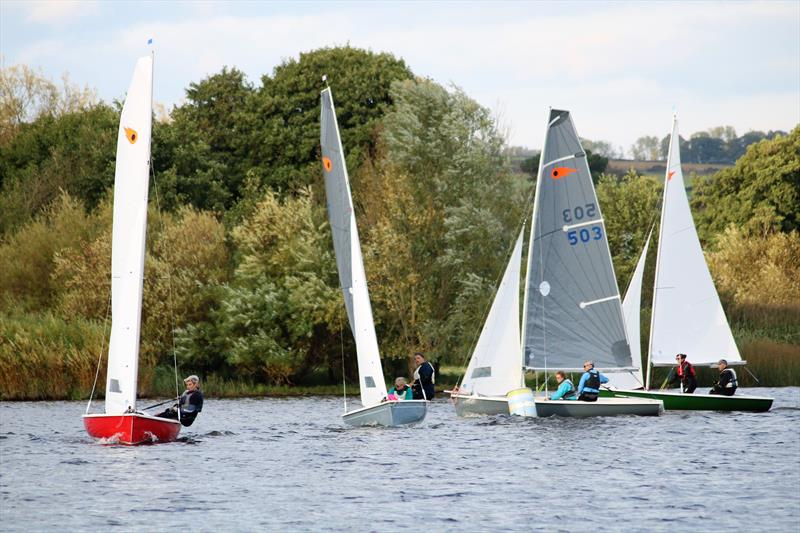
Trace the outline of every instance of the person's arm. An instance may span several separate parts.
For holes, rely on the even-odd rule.
[[[598,373],[600,382],[601,384],[610,382],[609,381],[609,378],[601,373]]]
[[[589,376],[588,372],[585,372],[581,377],[576,394],[579,396],[582,394],[584,387],[585,383],[587,380]]]
[[[669,374],[668,373],[667,383],[670,384],[674,384],[678,379],[676,368],[671,368]]]
[[[406,391],[405,392],[405,399],[408,400],[413,400],[413,393],[411,389],[411,387],[407,387]]]
[[[551,395],[550,400],[557,400],[562,399],[569,389],[569,386],[565,380],[559,386],[557,390]]]
[[[730,376],[730,372],[726,371],[721,372],[719,379],[719,386],[724,389],[728,384],[731,380]]]

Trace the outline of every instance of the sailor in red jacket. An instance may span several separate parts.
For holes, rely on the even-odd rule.
[[[669,380],[670,384],[677,382],[680,382],[682,386],[682,392],[688,394],[693,393],[697,386],[696,374],[693,365],[686,360],[687,356],[686,354],[677,354],[676,357],[677,367],[670,372]]]

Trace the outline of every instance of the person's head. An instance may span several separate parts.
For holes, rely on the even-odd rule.
[[[564,371],[557,371],[555,374],[556,381],[560,384],[562,382],[566,379],[566,376]]]
[[[720,359],[718,362],[718,366],[720,370],[724,370],[728,365],[728,364],[727,360],[723,359]]]
[[[687,356],[686,354],[677,354],[676,357],[676,361],[680,362],[678,363],[682,363],[686,360]]]
[[[404,377],[397,377],[395,380],[395,389],[404,388],[406,384],[406,381]]]
[[[420,365],[425,362],[425,357],[423,353],[421,352],[416,352],[414,355],[414,359],[417,365]]]
[[[199,386],[199,377],[195,375],[191,375],[184,379],[184,383],[187,389],[191,391],[196,390]]]
[[[583,369],[586,371],[588,371],[594,368],[594,364],[593,361],[589,360],[586,360],[583,365]]]

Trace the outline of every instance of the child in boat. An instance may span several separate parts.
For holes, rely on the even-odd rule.
[[[389,389],[388,393],[389,395],[389,399],[405,400],[409,400],[413,399],[413,394],[411,388],[407,385],[404,377],[397,377],[395,380],[395,386]],[[394,394],[395,398],[391,398]]]

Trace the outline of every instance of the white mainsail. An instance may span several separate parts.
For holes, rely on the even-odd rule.
[[[636,266],[622,303],[623,312],[627,334],[630,344],[632,361],[637,370],[626,373],[616,373],[609,376],[610,385],[623,389],[636,389],[644,386],[644,379],[642,375],[641,364],[640,321],[642,283],[646,259],[652,234],[652,229],[647,238],[645,245]]]
[[[705,260],[690,209],[681,169],[677,118],[674,117],[665,179],[655,279],[649,354],[651,364],[655,366],[673,365],[676,353],[686,353],[693,364],[710,365],[722,358],[732,361],[742,361]]]
[[[522,359],[520,340],[519,307],[519,288],[524,226],[519,235],[488,315],[473,353],[460,388],[462,392],[487,396],[504,396],[510,391],[523,386]]]
[[[136,407],[138,366],[147,214],[151,134],[153,57],[141,57],[137,62],[122,111],[118,135],[114,191],[112,249],[112,323],[109,346],[105,407],[106,414],[121,414]]]
[[[328,211],[341,286],[352,333],[355,340],[358,362],[361,402],[364,407],[369,407],[380,403],[387,396],[387,392],[381,363],[358,234],[347,170],[330,87],[321,92],[321,144]]]

